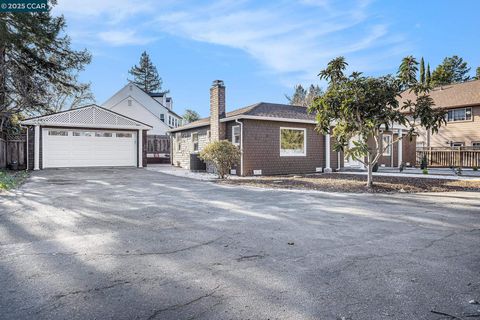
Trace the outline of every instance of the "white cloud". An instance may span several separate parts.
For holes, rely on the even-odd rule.
[[[383,22],[372,18],[368,12],[369,1],[357,1],[334,5],[327,0],[300,0],[299,3],[286,3],[276,2],[259,6],[254,3],[243,3],[224,1],[220,5],[198,6],[193,3],[180,9],[167,11],[158,16],[156,20],[160,31],[198,41],[227,46],[245,51],[272,72],[295,81],[309,80],[331,59],[340,55],[357,56],[368,53],[374,65],[376,53],[372,49],[385,47],[403,39],[389,34],[388,26]]]
[[[113,46],[136,45],[143,45],[154,41],[156,39],[149,37],[145,37],[138,35],[135,31],[131,30],[123,30],[121,31],[107,31],[98,33],[98,37],[103,41]]]

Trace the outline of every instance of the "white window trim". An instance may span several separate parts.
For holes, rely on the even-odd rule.
[[[304,157],[306,156],[307,146],[307,135],[306,128],[290,127],[280,127],[279,132],[279,143],[280,157]],[[288,153],[282,153],[281,140],[281,132],[283,129],[292,130],[304,131],[304,144],[303,153],[294,154]]]
[[[230,142],[236,146],[240,146],[241,133],[240,132],[240,125],[234,125],[236,126],[232,126],[232,136],[231,140],[233,140]],[[233,138],[235,138],[234,131],[237,127],[239,131],[238,137],[239,135],[239,142],[237,143],[235,143],[235,139]]]
[[[199,136],[198,132],[192,132],[191,136],[192,148],[193,152],[198,152],[200,148],[199,147]],[[195,150],[195,142],[193,138],[194,135],[197,135],[197,150]]]
[[[382,137],[382,147],[383,151],[382,155],[384,156],[388,156],[388,157],[392,156],[392,151],[393,145],[391,144],[392,140],[393,140],[392,135],[388,134],[383,134]],[[384,144],[383,146],[384,138],[387,137],[389,138],[389,147],[385,148]]]

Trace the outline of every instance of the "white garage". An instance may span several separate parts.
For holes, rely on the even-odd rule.
[[[85,107],[26,120],[21,123],[29,127],[27,167],[35,170],[47,168],[80,167],[142,166],[147,165],[144,156],[146,142],[144,137],[151,126],[95,105]]]

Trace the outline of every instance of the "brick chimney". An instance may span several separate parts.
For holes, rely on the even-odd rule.
[[[214,80],[210,89],[210,123],[211,141],[217,141],[225,139],[226,135],[226,124],[219,121],[225,117],[225,88],[224,84],[222,80]]]

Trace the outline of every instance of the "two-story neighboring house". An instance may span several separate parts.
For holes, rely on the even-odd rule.
[[[433,89],[429,93],[435,104],[435,108],[446,110],[446,125],[441,127],[437,134],[424,130],[417,138],[417,148],[437,148],[460,147],[480,148],[480,80],[475,80],[462,83],[441,86]],[[406,92],[402,94],[400,104],[409,99],[414,101],[415,97],[413,92]]]
[[[147,134],[147,159],[148,163],[169,162],[170,150],[169,138],[166,136],[169,130],[182,125],[182,117],[173,111],[173,101],[171,97],[168,97],[166,93],[147,93],[133,83],[128,83],[101,105],[105,108],[147,124],[153,127]]]

